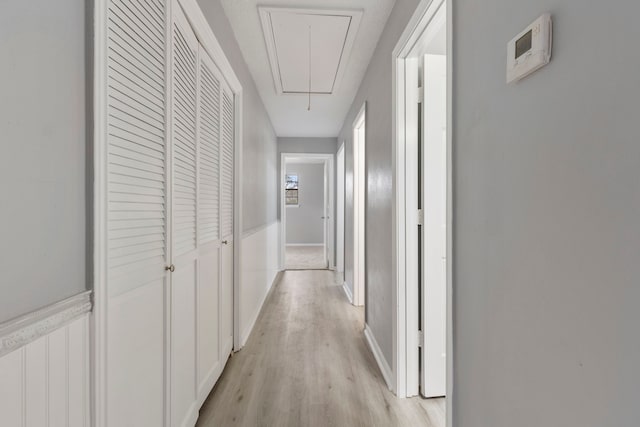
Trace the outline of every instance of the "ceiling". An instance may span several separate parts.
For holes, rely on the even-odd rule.
[[[221,0],[241,49],[278,136],[287,137],[337,137],[353,100],[395,0],[268,0]],[[309,110],[309,88],[312,92]]]

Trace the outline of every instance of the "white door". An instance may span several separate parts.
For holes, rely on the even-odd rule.
[[[170,396],[171,426],[180,427],[189,423],[191,418],[195,416],[196,388],[196,297],[198,258],[196,230],[197,220],[197,158],[196,125],[198,42],[181,8],[174,1],[172,40],[173,44],[172,55],[173,76],[172,83],[172,205],[172,267],[176,270],[172,273],[171,288],[171,369]]]
[[[165,73],[165,21],[168,17],[165,2],[137,2],[139,13],[136,19],[119,1],[108,4],[106,73],[107,81],[104,88],[107,100],[104,106],[107,119],[105,158],[104,162],[106,195],[103,211],[107,222],[104,230],[106,263],[104,300],[97,301],[105,320],[106,335],[99,345],[105,350],[104,371],[100,371],[100,406],[105,411],[95,416],[108,420],[109,426],[161,426],[165,424],[165,344],[169,335],[165,327],[165,307],[169,273],[164,270],[169,256],[166,249],[168,222],[166,214],[168,183],[166,168],[167,156]]]
[[[233,230],[234,208],[234,132],[235,125],[234,114],[234,94],[225,86],[222,92],[222,141],[220,161],[221,177],[221,236],[222,240],[220,310],[220,345],[223,361],[233,349],[233,311],[234,299],[233,295],[234,265],[234,251]]]
[[[420,381],[421,394],[426,397],[444,396],[446,391],[446,233],[447,195],[446,124],[446,57],[442,55],[424,55],[423,80],[424,94],[422,106],[422,157],[421,161],[422,173],[422,206],[424,217],[422,228],[422,280],[421,323],[424,340],[421,354],[422,366]]]
[[[345,188],[344,169],[344,143],[337,152],[337,180],[336,213],[336,221],[337,225],[336,236],[336,269],[340,276],[343,283],[344,279],[344,192]]]
[[[105,351],[105,371],[100,373],[105,394],[96,398],[105,403],[105,412],[96,415],[113,426],[189,426],[195,424],[199,406],[213,387],[232,348],[233,328],[233,237],[234,111],[233,95],[216,67],[199,44],[178,2],[173,0],[171,17],[167,15],[166,2],[143,2],[133,10],[115,1],[108,1],[106,113],[107,121],[104,169],[107,195],[104,208],[106,219],[106,299],[99,304],[104,310],[106,338],[97,337]],[[171,26],[170,49],[166,49],[165,22]]]
[[[199,264],[197,294],[197,373],[199,402],[206,399],[222,368],[219,338],[220,296],[220,180],[221,102],[221,77],[219,71],[204,49],[201,45],[199,50],[197,128],[198,152],[198,221],[197,227]]]

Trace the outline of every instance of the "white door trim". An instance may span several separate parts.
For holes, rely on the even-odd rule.
[[[409,327],[411,319],[417,319],[417,305],[414,309],[412,290],[407,288],[407,275],[411,271],[417,271],[417,266],[407,265],[413,258],[417,263],[417,257],[407,257],[407,224],[411,221],[415,221],[415,213],[408,210],[406,194],[416,194],[417,175],[409,176],[406,166],[408,146],[406,128],[417,127],[417,123],[408,123],[407,120],[418,120],[408,116],[405,110],[407,69],[406,65],[410,52],[440,7],[445,5],[447,18],[447,184],[447,356],[447,396],[453,396],[453,360],[452,275],[452,211],[453,207],[452,166],[452,145],[453,141],[452,124],[452,1],[440,0],[421,0],[394,49],[392,56],[392,142],[393,162],[395,166],[393,246],[396,290],[393,294],[393,353],[394,390],[399,397],[407,397],[408,393],[409,376],[418,376],[417,357],[408,357],[408,349],[418,347],[418,337],[414,327]],[[447,401],[447,413],[446,422],[448,427],[453,426],[452,403]]]
[[[321,161],[328,169],[328,176],[324,177],[328,180],[329,187],[328,206],[325,206],[325,211],[329,213],[329,218],[326,224],[329,229],[328,232],[329,239],[325,243],[328,253],[328,269],[335,269],[335,235],[334,231],[335,227],[334,213],[334,154],[308,153],[281,153],[280,166],[280,182],[279,186],[280,196],[280,210],[281,214],[280,229],[280,270],[285,270],[286,227],[285,181],[286,167],[286,162],[309,163],[316,163]]]
[[[106,186],[107,180],[106,162],[107,158],[107,86],[108,82],[107,71],[107,8],[108,0],[95,0],[93,32],[94,39],[93,50],[93,146],[93,229],[93,267],[94,307],[90,325],[91,335],[90,363],[91,381],[91,425],[98,427],[106,427],[106,383],[107,375],[106,371],[107,303],[108,291],[106,287],[107,253],[107,190]]]
[[[345,237],[344,233],[345,215],[345,200],[344,196],[345,192],[345,142],[343,141],[337,151],[336,156],[336,213],[336,270],[340,275],[340,277],[343,285],[344,283],[344,263]],[[342,161],[339,160],[342,155]]]
[[[365,302],[366,272],[366,190],[366,102],[364,102],[352,125],[353,145],[353,212],[354,216],[353,229],[353,248],[354,252],[353,263],[353,304],[357,306],[363,306]],[[362,140],[355,134],[362,128]]]

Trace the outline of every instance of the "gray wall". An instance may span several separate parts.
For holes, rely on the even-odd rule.
[[[309,138],[302,137],[298,138],[292,137],[278,137],[278,153],[310,153],[331,154],[335,154],[337,150],[337,138]]]
[[[367,104],[366,121],[366,178],[367,182],[366,209],[366,286],[365,317],[389,365],[392,366],[392,298],[395,281],[392,274],[393,267],[392,252],[392,189],[393,177],[392,150],[392,134],[391,57],[393,49],[418,3],[418,0],[398,0],[394,6],[363,80],[338,138],[339,142],[345,140],[345,279],[349,287],[353,290],[353,160],[352,125],[365,100]]]
[[[601,426],[624,427],[638,425],[640,386],[640,342],[638,328],[640,321],[640,127],[640,56],[634,45],[640,38],[640,3],[625,1],[595,2],[504,0],[454,1],[454,53],[455,279],[455,394],[453,402],[456,426],[465,427]],[[551,64],[518,84],[505,85],[506,43],[545,10],[554,16],[554,49]]]
[[[230,25],[219,0],[197,0],[200,6],[225,54],[234,70],[243,87],[243,231],[246,232],[275,222],[278,218],[278,171],[277,138],[269,117],[265,109],[247,65],[243,57]]]
[[[86,289],[86,257],[85,136],[85,0],[33,1],[5,0],[0,3],[0,123],[2,150],[0,158],[0,268],[4,275],[0,283],[0,322],[73,295]]]
[[[308,164],[287,163],[286,168],[286,174],[298,174],[299,183],[298,198],[299,203],[298,207],[286,206],[286,244],[324,244],[324,222],[321,217],[324,216],[324,164]]]

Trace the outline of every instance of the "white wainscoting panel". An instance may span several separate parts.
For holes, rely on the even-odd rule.
[[[277,221],[270,224],[251,231],[243,235],[242,239],[240,260],[241,264],[240,303],[240,328],[241,334],[240,339],[241,347],[244,346],[252,330],[268,293],[279,271],[278,264],[280,223]]]
[[[0,357],[0,424],[4,427],[30,427],[55,426],[84,427],[90,425],[89,399],[89,319],[90,313],[86,312],[71,321]]]

